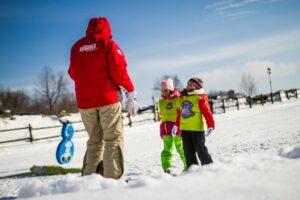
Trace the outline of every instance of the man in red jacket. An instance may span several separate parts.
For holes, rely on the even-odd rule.
[[[103,170],[101,173],[104,177],[117,179],[122,176],[124,168],[124,162],[123,155],[124,145],[122,117],[122,106],[119,100],[119,94],[120,88],[125,89],[127,98],[126,107],[130,115],[135,115],[138,108],[135,97],[134,87],[127,71],[127,64],[124,54],[115,41],[112,40],[112,35],[109,21],[103,17],[99,18],[92,18],[89,22],[86,32],[86,36],[76,42],[73,46],[71,50],[69,73],[70,77],[74,80],[77,102],[84,125],[89,135],[86,152],[83,164],[82,175],[87,175],[98,172],[100,164]]]

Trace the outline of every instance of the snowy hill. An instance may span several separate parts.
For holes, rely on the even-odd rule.
[[[247,109],[229,112],[225,114],[215,115],[216,129],[211,136],[207,138],[207,146],[214,160],[214,164],[204,167],[193,167],[188,173],[180,173],[182,169],[181,162],[176,154],[174,162],[174,171],[180,175],[175,177],[163,174],[160,164],[160,153],[162,149],[162,142],[159,136],[158,123],[151,122],[125,129],[125,137],[126,143],[125,160],[126,170],[123,178],[117,181],[105,179],[98,175],[83,177],[77,174],[62,176],[34,177],[0,179],[0,198],[27,197],[36,197],[40,199],[54,199],[128,199],[132,200],[137,199],[151,200],[156,199],[269,199],[300,199],[300,114],[300,100],[295,100],[284,103],[277,103],[273,105],[257,106],[252,109]],[[59,139],[54,139],[32,143],[19,143],[7,145],[0,145],[0,176],[28,171],[32,165],[56,165],[55,152]],[[87,138],[83,132],[78,137],[74,138],[75,150],[75,155],[71,163],[64,167],[81,167]]]

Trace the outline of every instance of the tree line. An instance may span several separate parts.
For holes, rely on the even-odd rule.
[[[207,93],[208,97],[212,99],[218,97],[222,97],[227,96],[227,98],[232,99],[236,98],[237,95],[242,95],[246,97],[253,97],[257,92],[257,85],[255,80],[253,76],[249,73],[243,73],[241,76],[239,86],[239,90],[237,93],[235,90],[231,89],[227,91],[223,90],[211,90]],[[157,96],[156,97],[160,96],[160,85],[161,81],[169,78],[173,79],[174,83],[174,87],[178,89],[182,89],[183,85],[178,75],[174,75],[166,74],[154,81],[153,88],[154,96]]]
[[[69,83],[64,73],[55,73],[51,67],[45,66],[41,71],[37,78],[37,82],[34,89],[33,94],[29,94],[25,91],[21,89],[16,90],[12,90],[9,88],[0,87],[0,108],[10,110],[12,114],[43,114],[50,115],[55,114],[57,115],[63,112],[77,112],[76,99],[74,93],[69,89]]]
[[[12,90],[9,88],[0,87],[0,108],[10,110],[12,114],[41,114],[50,115],[54,114],[57,115],[65,113],[78,112],[75,95],[74,96],[73,90],[70,90],[70,84],[64,73],[55,73],[51,67],[45,65],[37,77],[37,83],[35,86],[33,94],[29,94],[22,89],[16,90]],[[223,91],[225,90],[212,90],[208,92],[208,97],[213,98],[219,96],[226,96],[229,98],[235,98],[239,94],[243,94],[244,96],[251,97],[256,94],[257,90],[255,79],[249,74],[242,74],[240,82],[240,93],[237,93],[233,90]],[[160,81],[171,77],[174,81],[174,86],[181,89],[183,85],[180,79],[177,75],[164,75],[155,81],[153,85],[154,96],[160,96]]]

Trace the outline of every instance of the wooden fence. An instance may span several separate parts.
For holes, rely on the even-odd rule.
[[[299,94],[300,90],[298,89],[293,89],[291,90],[285,90],[287,91],[282,90],[272,94],[262,94],[251,98],[241,97],[234,99],[226,99],[222,98],[218,99],[210,99],[209,103],[212,111],[215,114],[220,113],[224,113],[231,109],[236,109],[238,110],[246,108],[251,108],[255,105],[263,105],[268,102],[273,103],[277,101],[282,102],[286,101],[292,98],[299,98]],[[125,126],[129,126],[131,127],[135,124],[140,123],[146,121],[152,120],[155,122],[159,120],[157,102],[153,105],[139,109],[137,117],[132,118],[127,112],[123,112],[123,121]],[[33,127],[29,124],[28,126],[19,128],[0,130],[0,135],[2,131],[3,132],[7,132],[23,130],[29,132],[27,137],[10,140],[2,141],[0,139],[0,144],[5,143],[21,141],[26,141],[33,142],[38,140],[49,139],[53,138],[60,137],[60,130],[57,135],[42,137],[35,138],[33,132],[39,130],[52,129],[57,128],[61,128],[63,124],[61,121],[61,125],[50,126],[46,127],[41,127],[37,128]],[[72,124],[82,123],[81,119],[80,121],[71,121]],[[85,131],[85,129],[75,129],[75,132]]]
[[[28,130],[28,137],[15,139],[14,140],[0,141],[0,145],[2,143],[14,142],[21,141],[29,141],[31,142],[43,139],[48,139],[56,137],[58,137],[61,135],[55,136],[50,136],[42,138],[34,139],[33,136],[33,131],[47,129],[58,128],[63,126],[61,125],[51,126],[45,127],[33,128],[30,124],[26,127],[17,128],[11,129],[6,129],[0,130],[0,132],[8,132],[20,130],[24,130],[24,131]]]
[[[0,144],[5,143],[15,142],[22,141],[27,141],[31,142],[31,143],[35,141],[54,138],[61,137],[60,132],[60,131],[55,135],[51,136],[41,137],[35,138],[33,132],[39,130],[53,129],[58,128],[62,128],[62,126],[64,122],[60,121],[61,125],[50,126],[44,127],[40,127],[36,128],[29,124],[25,127],[16,128],[8,129],[4,129],[0,130],[0,134],[3,132],[20,131],[24,131],[28,133],[28,136],[26,137],[16,139],[0,141]],[[132,127],[134,125],[132,124],[140,123],[151,120],[156,121],[157,121],[157,109],[152,105],[147,107],[139,109],[138,112],[138,117],[134,118],[131,117],[127,112],[123,112],[122,117],[123,115],[123,118],[124,126],[128,126]],[[82,123],[84,123],[80,120],[78,121],[69,121],[69,123],[75,124]],[[78,132],[85,131],[85,129],[75,129],[74,133],[75,132]]]
[[[209,100],[210,106],[211,109],[214,114],[223,113],[225,113],[227,109],[228,110],[236,109],[239,110],[245,108],[251,108],[255,105],[260,105],[262,106],[267,103],[282,102],[284,102],[292,98],[299,98],[299,94],[300,90],[298,89],[293,89],[289,90],[285,90],[287,91],[282,90],[275,93],[265,94],[258,95],[254,97],[238,97],[234,99],[227,99],[223,98],[215,99],[211,99]]]

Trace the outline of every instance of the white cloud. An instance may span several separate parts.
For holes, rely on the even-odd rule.
[[[205,88],[210,89],[225,89],[236,88],[236,86],[238,83],[241,72],[233,68],[220,68],[209,71],[206,71],[199,74],[199,76],[203,79],[205,86]]]
[[[215,15],[211,15],[205,18],[205,21],[214,21],[222,19],[222,20],[226,20],[228,21],[242,18],[247,17],[256,13],[255,11],[237,11],[233,12],[228,12],[228,13],[226,12],[218,13]]]
[[[35,91],[36,93],[36,85],[16,85],[18,86],[14,86],[10,87],[10,90],[14,91],[21,90],[25,92],[27,94],[31,96],[34,95]]]
[[[187,36],[180,38],[176,38],[168,37],[164,39],[167,39],[162,42],[162,41],[157,39],[149,40],[147,44],[146,42],[142,49],[136,49],[136,47],[135,47],[129,51],[127,51],[126,57],[130,59],[135,59],[163,52],[169,51],[170,49],[174,49],[189,46],[196,44],[201,44],[206,41],[213,40],[214,40],[219,37],[220,37],[220,33],[210,33],[212,34],[201,35],[201,37],[193,37]]]
[[[230,9],[239,8],[247,5],[250,4],[258,2],[261,2],[261,0],[245,0],[241,1],[226,1],[220,2],[217,4],[213,4],[209,5],[205,8],[210,9],[217,11],[222,11]]]
[[[274,81],[276,86],[275,89],[280,89],[284,87],[298,87],[294,80],[291,81],[288,79],[297,73],[297,65],[294,63],[290,63],[276,62],[269,60],[254,60],[242,64],[238,66],[233,66],[220,68],[212,70],[202,72],[198,75],[203,78],[205,84],[208,90],[213,89],[232,89],[239,90],[239,86],[241,75],[244,73],[248,73],[255,78],[255,80],[258,85],[259,91],[262,92],[268,91],[268,77],[266,71],[267,67],[271,66],[272,74],[272,78]],[[299,76],[296,80],[300,80]]]
[[[265,77],[266,75],[266,71],[267,67],[270,67],[271,68],[271,72],[273,77],[287,77],[293,74],[297,71],[297,66],[293,63],[287,63],[273,62],[269,60],[257,60],[259,61],[255,61],[247,62],[245,65],[245,71],[247,71],[257,78]]]
[[[222,1],[207,5],[205,8],[206,9],[221,12],[219,11],[223,11],[240,8],[251,4],[266,2],[273,3],[273,2],[277,2],[280,0],[225,0],[227,1]]]
[[[211,12],[206,19],[206,21],[223,20],[233,20],[241,18],[247,17],[256,13],[258,12],[251,10],[250,11],[248,7],[251,5],[256,5],[264,3],[273,3],[281,1],[282,0],[224,0],[226,1],[221,1],[206,5],[205,9]],[[242,9],[246,8],[245,7],[248,9],[247,11]]]
[[[300,47],[298,42],[300,39],[300,30],[294,30],[281,34],[257,39],[245,42],[241,42],[225,46],[211,48],[207,50],[199,51],[192,54],[178,56],[170,54],[169,56],[156,58],[157,57],[152,57],[148,59],[144,60],[133,60],[133,65],[138,66],[142,66],[144,70],[147,68],[152,70],[155,69],[165,68],[170,69],[176,69],[186,67],[193,65],[204,65],[210,63],[217,63],[226,60],[238,60],[243,59],[250,60],[265,59],[273,55],[298,48]]]

